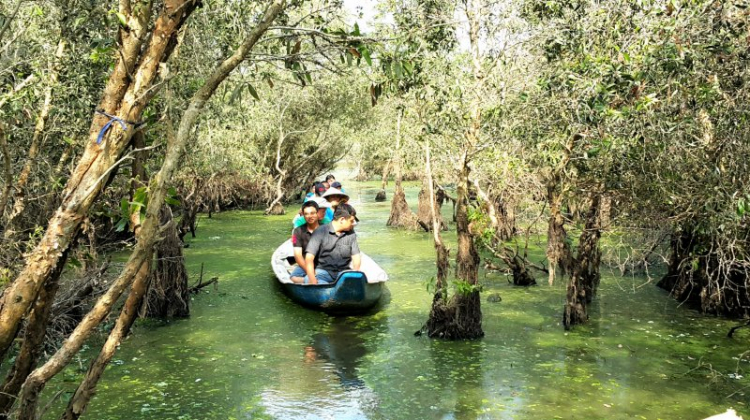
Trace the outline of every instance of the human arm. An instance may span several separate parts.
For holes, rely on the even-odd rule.
[[[352,269],[359,272],[361,265],[361,255],[360,250],[358,246],[358,242],[355,235],[354,240],[352,244],[351,251],[352,256],[351,265]]]
[[[352,255],[351,266],[354,271],[359,271],[361,266],[361,254],[355,254],[357,255]]]
[[[303,269],[307,268],[306,267],[306,260],[301,247],[295,247],[293,248],[294,252],[294,256],[296,263]]]
[[[315,275],[315,271],[314,262],[315,256],[314,254],[306,253],[305,258],[306,266],[304,267],[306,271],[308,279],[308,284],[318,284],[317,279]]]
[[[317,231],[312,236],[306,248],[305,257],[304,255],[305,263],[304,268],[307,274],[308,280],[308,284],[318,284],[317,279],[315,275],[315,258],[317,254],[320,247],[321,240],[320,239],[320,234],[316,235]]]

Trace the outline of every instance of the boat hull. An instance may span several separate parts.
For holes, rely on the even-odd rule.
[[[368,283],[366,275],[361,272],[352,271],[342,273],[334,284],[309,285],[282,283],[282,288],[291,299],[304,306],[323,310],[329,312],[357,312],[366,311],[375,306],[381,297],[384,283]]]

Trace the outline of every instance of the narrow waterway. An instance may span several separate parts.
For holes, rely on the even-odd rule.
[[[362,221],[357,228],[361,249],[383,266],[390,276],[388,299],[376,313],[364,316],[337,318],[296,306],[276,286],[269,263],[271,253],[291,232],[290,216],[266,217],[260,212],[228,212],[200,218],[198,235],[185,251],[191,274],[196,275],[204,263],[204,278],[219,276],[219,286],[193,298],[190,318],[162,324],[140,322],[120,349],[102,381],[85,419],[632,419],[698,419],[733,408],[750,419],[750,354],[741,355],[749,349],[750,331],[740,331],[733,341],[724,337],[734,322],[703,316],[667,298],[666,294],[641,278],[618,278],[606,272],[589,324],[565,333],[560,324],[565,287],[544,285],[528,288],[512,288],[503,274],[482,274],[485,294],[500,293],[501,303],[483,303],[485,339],[471,342],[446,342],[413,336],[427,317],[431,299],[424,286],[434,274],[434,257],[431,236],[385,228],[390,203],[374,203],[375,185],[347,185]],[[416,206],[416,188],[409,188],[409,200]],[[68,377],[76,377],[74,366]]]

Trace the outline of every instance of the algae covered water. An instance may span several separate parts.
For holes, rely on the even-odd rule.
[[[200,219],[198,234],[185,252],[190,272],[195,276],[204,264],[204,278],[219,276],[219,285],[193,297],[190,318],[161,324],[141,321],[119,350],[105,374],[85,419],[636,419],[700,419],[732,407],[750,419],[750,331],[740,330],[731,341],[724,336],[736,322],[702,316],[670,300],[665,293],[641,278],[620,278],[604,272],[600,292],[593,304],[590,323],[566,333],[561,327],[564,285],[513,288],[500,273],[481,274],[485,293],[500,293],[501,303],[482,302],[484,340],[448,342],[413,336],[428,316],[431,300],[425,286],[435,271],[431,235],[385,228],[391,204],[374,202],[375,189],[363,185],[348,188],[362,221],[357,228],[361,248],[390,273],[389,294],[378,312],[358,317],[333,317],[297,306],[275,284],[269,262],[272,252],[291,232],[290,216],[266,217],[260,212],[228,212]],[[416,205],[415,190],[410,189],[409,201]]]

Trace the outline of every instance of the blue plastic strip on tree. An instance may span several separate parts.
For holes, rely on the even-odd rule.
[[[118,122],[123,130],[127,130],[127,126],[124,121],[120,118],[106,113],[102,111],[97,110],[96,113],[106,116],[110,119],[103,127],[100,131],[97,138],[96,143],[100,145],[104,136],[110,128],[114,122]]]

